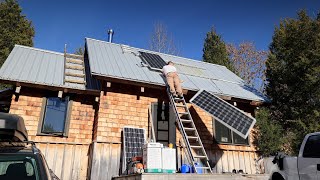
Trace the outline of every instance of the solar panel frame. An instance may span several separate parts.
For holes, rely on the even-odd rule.
[[[136,156],[140,156],[142,157],[143,150],[142,149],[143,146],[146,141],[146,137],[145,130],[144,128],[138,128],[125,126],[124,128],[123,126],[123,155],[122,172],[126,172],[125,171],[127,168],[127,163],[129,159]],[[132,152],[131,150],[129,153],[129,149],[136,149]],[[137,134],[140,135],[141,135],[142,132],[142,136],[133,136]],[[134,145],[135,142],[139,144],[138,145]],[[134,140],[132,141],[128,141],[128,137],[130,140]],[[130,130],[131,131],[126,131],[126,130]],[[133,145],[135,146],[130,146]]]
[[[146,52],[140,51],[139,50],[140,56],[140,57],[146,65],[147,63],[149,67],[149,68],[155,70],[162,70],[163,66],[167,65],[166,61],[163,60],[159,55]]]
[[[224,100],[211,93],[203,89],[199,91],[190,99],[190,102],[198,107],[212,115],[214,118],[227,127],[243,138],[247,138],[251,130],[256,122],[255,118],[249,116],[242,111],[230,104]],[[212,107],[208,107],[209,105],[209,101],[213,101],[211,99],[206,102],[205,101],[206,107],[201,107],[201,104],[196,102],[202,94],[202,96],[206,95],[210,96],[211,95],[216,100],[220,101],[219,104],[213,102],[210,106]],[[222,112],[222,109],[218,110],[216,114],[215,114],[211,111],[213,107],[214,104],[217,104],[217,106],[229,108],[228,111],[230,112]],[[245,119],[249,120],[249,123],[246,124],[246,122],[234,116],[239,115],[241,116],[246,118]],[[241,127],[242,126],[242,130],[239,130],[240,128],[236,128],[229,124],[227,124],[231,122],[229,121],[233,121],[232,124],[233,124],[237,123],[239,127]],[[230,114],[231,116],[228,121],[225,120],[221,117],[230,117],[225,115]],[[235,120],[229,120],[232,119],[235,118]],[[243,127],[245,124],[247,126]]]

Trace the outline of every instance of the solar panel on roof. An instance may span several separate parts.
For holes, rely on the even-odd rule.
[[[145,142],[145,130],[141,128],[137,128],[125,127],[123,129],[123,150],[124,154],[123,161],[123,173],[125,169],[126,171],[126,166],[129,159],[130,161],[132,157],[141,156],[142,158],[142,149],[143,145]]]
[[[138,52],[142,55],[140,56],[142,60],[152,68],[158,69],[162,69],[166,64],[166,63],[159,55],[155,54],[153,54],[145,52],[140,51]]]
[[[247,138],[251,128],[252,128],[256,121],[255,119],[247,115],[237,108],[233,106],[227,102],[212,94],[205,90],[201,90],[189,101],[193,104],[194,104],[199,107],[213,116],[220,122],[232,130],[239,135],[244,138]]]

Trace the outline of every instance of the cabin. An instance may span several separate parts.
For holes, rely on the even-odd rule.
[[[176,125],[176,117],[170,106],[164,78],[159,71],[143,60],[142,54],[152,54],[162,58],[165,62],[173,61],[179,73],[185,97],[197,129],[208,156],[210,164],[214,173],[232,172],[235,168],[249,174],[257,174],[255,159],[258,155],[253,143],[253,132],[245,139],[218,121],[211,115],[200,108],[190,103],[190,99],[200,90],[205,90],[214,94],[253,118],[255,110],[268,100],[261,93],[245,84],[243,80],[223,66],[137,48],[126,45],[103,41],[85,37],[85,51],[83,56],[57,52],[17,45],[14,48],[0,70],[0,83],[12,84],[8,112],[23,116],[30,140],[34,141],[45,156],[50,167],[60,179],[110,179],[125,172],[123,156],[123,137],[122,132],[124,127],[131,127],[143,129],[147,141],[151,136],[151,123],[157,140],[165,146],[171,143],[176,149],[177,169],[187,162],[181,142],[182,136]]]

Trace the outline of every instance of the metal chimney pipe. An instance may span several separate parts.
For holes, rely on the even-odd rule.
[[[112,42],[113,38],[114,31],[111,29],[109,29],[108,32],[108,42]]]

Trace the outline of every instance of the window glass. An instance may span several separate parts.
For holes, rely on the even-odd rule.
[[[67,98],[62,99],[57,97],[51,97],[47,99],[45,110],[42,128],[42,133],[63,133],[65,129],[64,130],[65,126],[67,112],[68,102]]]
[[[320,158],[320,135],[313,135],[309,137],[305,145],[305,147],[303,153],[303,157],[314,158]]]
[[[224,125],[218,121],[215,120],[215,138],[218,143],[236,144],[241,144],[248,145],[249,143],[248,138],[245,139],[240,136],[232,131]]]
[[[222,143],[230,143],[232,142],[231,131],[231,130],[219,122],[217,121],[215,121],[215,131],[216,129],[215,133],[216,135],[215,137],[217,142]]]
[[[236,144],[247,144],[248,145],[249,144],[248,137],[245,139],[240,136],[237,134],[233,132],[233,143]]]
[[[152,108],[152,114],[155,136],[156,134],[156,141],[166,145],[169,143],[169,105],[161,102],[162,103],[153,103]]]
[[[32,156],[26,155],[22,155],[18,154],[20,155],[1,155],[0,158],[0,179],[24,179],[37,180],[39,179],[38,168],[35,158]]]

